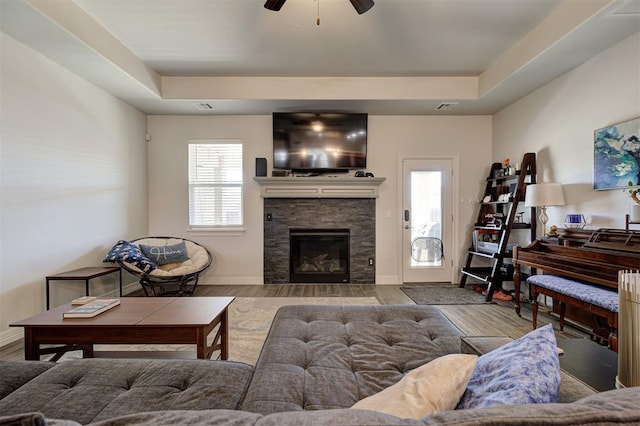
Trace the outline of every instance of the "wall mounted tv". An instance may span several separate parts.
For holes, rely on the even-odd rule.
[[[367,129],[368,115],[364,113],[302,113],[273,113],[273,167],[277,169],[289,169],[295,171],[313,171],[317,172],[336,171],[347,171],[351,169],[366,169],[367,143]]]

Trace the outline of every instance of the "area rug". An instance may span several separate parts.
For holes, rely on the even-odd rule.
[[[232,302],[228,309],[229,331],[229,360],[242,362],[255,365],[275,314],[280,307],[288,305],[380,305],[376,297],[239,297]],[[180,345],[95,345],[94,351],[106,353],[117,351],[137,351],[135,357],[147,357],[143,352],[150,352],[150,358],[157,357],[171,356],[161,352],[184,352],[186,357],[195,358],[195,345]],[[82,351],[73,351],[65,354],[59,361],[82,358]],[[219,357],[219,352],[213,354],[212,359]],[[210,335],[211,340],[215,334],[215,330]]]
[[[482,304],[487,303],[484,296],[470,288],[465,287],[461,288],[456,286],[446,285],[426,285],[422,286],[404,287],[399,288],[418,305],[453,305],[476,304]]]

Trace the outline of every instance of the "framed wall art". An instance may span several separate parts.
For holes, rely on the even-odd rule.
[[[629,186],[629,181],[633,185],[640,185],[640,117],[634,119],[609,126],[594,131],[594,189],[598,190],[624,188]]]

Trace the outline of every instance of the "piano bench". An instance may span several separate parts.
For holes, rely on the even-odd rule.
[[[618,293],[615,291],[563,277],[552,275],[534,275],[527,279],[530,289],[530,297],[532,301],[532,317],[533,329],[537,328],[538,294],[548,295],[559,304],[559,311],[560,331],[564,328],[566,304],[571,305],[605,319],[609,330],[608,342],[611,349],[617,352],[618,313],[619,303]]]

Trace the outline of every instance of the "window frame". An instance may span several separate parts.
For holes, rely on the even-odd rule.
[[[244,144],[242,139],[202,139],[200,140],[188,140],[187,149],[187,230],[189,234],[199,234],[222,233],[229,235],[240,234],[244,233],[244,220],[245,216],[244,211],[245,206],[244,193],[244,171]],[[193,145],[240,145],[240,175],[241,179],[235,183],[192,183],[192,161],[191,150]],[[195,186],[204,186],[222,187],[237,186],[240,190],[240,223],[227,225],[225,224],[212,224],[194,225],[191,223],[192,213],[192,188]]]

